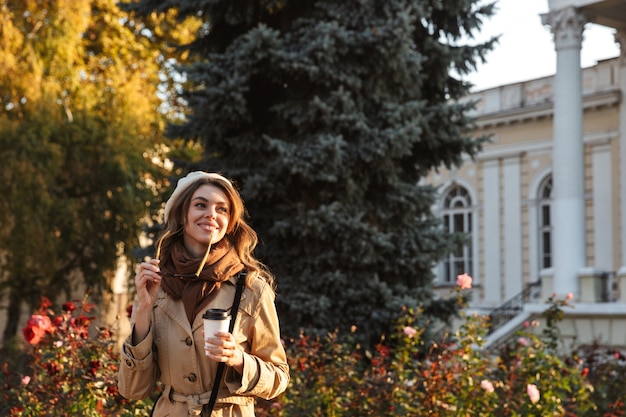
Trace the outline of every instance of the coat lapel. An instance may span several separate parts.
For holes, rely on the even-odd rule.
[[[180,325],[185,331],[189,336],[192,336],[192,331],[191,326],[187,318],[183,304],[180,300],[175,300],[165,294],[163,290],[160,291],[163,296],[161,301],[159,304],[166,315],[168,315],[172,320]]]

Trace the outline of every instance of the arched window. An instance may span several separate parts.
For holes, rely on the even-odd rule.
[[[457,275],[465,273],[472,274],[473,269],[472,250],[472,233],[473,229],[472,206],[471,198],[467,190],[463,186],[455,185],[444,195],[442,217],[444,229],[450,233],[463,233],[467,238],[462,242],[457,243],[453,251],[447,255],[443,263],[442,282],[448,284],[452,284],[456,282]]]
[[[551,176],[548,176],[541,184],[539,188],[538,199],[538,207],[539,211],[538,216],[538,223],[539,229],[538,233],[539,239],[539,256],[540,254],[539,265],[540,269],[550,268],[552,265],[552,228],[551,213],[552,193],[553,185]]]

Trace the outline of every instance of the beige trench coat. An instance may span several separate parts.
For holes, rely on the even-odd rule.
[[[204,350],[202,313],[198,314],[190,326],[181,301],[172,299],[161,289],[158,295],[153,312],[150,331],[144,340],[133,346],[130,337],[124,343],[121,356],[118,384],[121,395],[129,399],[146,399],[153,391],[158,380],[163,384],[163,394],[155,405],[153,417],[199,415],[203,404],[208,402],[218,364],[207,357]],[[233,335],[244,352],[243,375],[239,374],[230,367],[226,367],[212,417],[254,417],[254,397],[271,399],[284,392],[289,382],[289,369],[284,348],[281,342],[278,319],[274,303],[274,292],[264,280],[257,278],[243,291]],[[217,295],[206,308],[231,308],[235,294],[236,276],[222,284]],[[134,316],[131,320],[134,329]]]

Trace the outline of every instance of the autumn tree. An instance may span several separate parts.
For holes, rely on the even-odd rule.
[[[7,323],[3,340],[8,341],[16,332],[22,305],[37,306],[42,295],[53,299],[61,295],[69,298],[79,288],[93,289],[93,298],[106,288],[118,258],[137,246],[142,224],[157,215],[159,196],[165,186],[163,131],[167,111],[175,111],[176,104],[162,99],[168,97],[167,49],[153,39],[142,23],[133,21],[110,0],[0,0],[0,179],[0,211],[4,218],[0,230],[0,294],[6,302]]]
[[[196,57],[194,64],[182,68],[189,84],[182,97],[189,105],[189,115],[183,122],[169,125],[168,136],[204,145],[204,159],[183,168],[219,171],[237,180],[261,242],[258,253],[278,277],[277,303],[285,333],[294,336],[299,330],[326,331],[356,325],[363,336],[378,337],[404,306],[425,308],[427,312],[444,317],[454,311],[432,295],[433,267],[451,247],[454,238],[446,233],[432,213],[436,190],[419,182],[434,168],[460,166],[463,156],[475,156],[484,139],[470,137],[473,120],[467,116],[473,103],[459,103],[470,87],[460,76],[471,72],[494,43],[471,43],[472,36],[480,29],[482,21],[493,13],[493,5],[471,0],[357,0],[310,0],[300,1],[218,0],[209,2],[136,0],[123,6],[139,15],[176,9],[179,16],[201,16],[205,23],[194,42],[182,49]]]

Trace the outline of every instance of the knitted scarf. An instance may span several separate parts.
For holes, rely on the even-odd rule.
[[[227,239],[223,239],[212,247],[204,267],[198,279],[192,280],[164,275],[162,281],[162,288],[169,295],[175,299],[182,299],[188,320],[192,323],[197,314],[211,301],[217,293],[222,283],[242,270],[243,266]],[[167,273],[192,274],[197,272],[201,259],[191,257],[181,241],[172,245],[171,260],[172,264],[162,266],[162,270]]]

